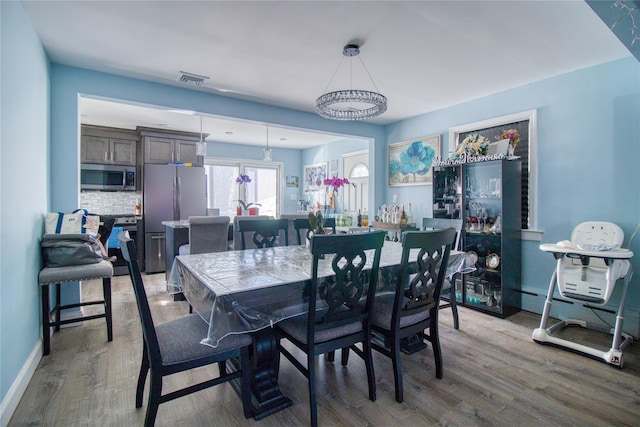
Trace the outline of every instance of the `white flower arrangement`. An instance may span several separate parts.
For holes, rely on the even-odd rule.
[[[460,143],[456,149],[455,154],[456,157],[459,157],[465,154],[468,156],[473,156],[486,155],[487,153],[490,142],[489,139],[476,133],[475,133],[468,136]]]

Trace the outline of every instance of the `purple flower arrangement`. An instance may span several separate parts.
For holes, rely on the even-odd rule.
[[[348,179],[346,178],[339,178],[335,176],[331,177],[333,178],[328,178],[323,181],[323,184],[328,187],[332,187],[333,191],[337,192],[342,186],[350,184]]]
[[[234,182],[241,184],[246,184],[251,182],[251,178],[248,175],[244,174],[240,174],[236,179],[236,181]]]

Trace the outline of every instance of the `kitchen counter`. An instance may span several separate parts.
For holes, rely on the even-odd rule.
[[[339,233],[355,233],[366,232],[370,231],[369,227],[348,226],[336,226],[336,231]]]
[[[168,228],[174,229],[185,228],[189,228],[189,221],[187,220],[179,220],[175,221],[162,221],[162,225],[163,225]]]
[[[167,279],[175,257],[179,252],[179,247],[189,243],[189,220],[178,220],[176,221],[162,221],[162,223],[165,227],[165,272]]]

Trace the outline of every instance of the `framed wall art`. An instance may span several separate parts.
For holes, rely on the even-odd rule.
[[[440,156],[440,152],[441,138],[439,134],[426,137],[412,139],[407,141],[391,144],[388,147],[388,174],[389,186],[431,185],[432,181],[432,164],[435,158]]]
[[[293,187],[297,188],[299,185],[299,177],[297,176],[286,176],[286,187]]]
[[[324,163],[319,163],[307,165],[304,166],[304,173],[303,177],[304,181],[304,186],[303,188],[304,192],[311,192],[320,190],[324,188],[323,181],[327,178],[327,174],[328,166],[327,162],[322,162]]]

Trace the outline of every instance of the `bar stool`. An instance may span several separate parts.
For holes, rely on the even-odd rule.
[[[105,317],[107,325],[107,334],[109,343],[113,339],[112,328],[111,285],[111,278],[113,274],[113,265],[108,261],[102,261],[98,263],[74,266],[54,267],[44,267],[39,274],[39,281],[42,291],[41,303],[43,323],[43,355],[48,355],[50,351],[50,327],[54,325],[55,331],[59,331],[61,325]],[[102,277],[103,287],[103,300],[91,301],[65,305],[60,305],[60,288],[63,283],[76,282],[84,280],[98,279]],[[60,311],[65,309],[100,304],[104,306],[104,313],[65,320],[60,320]],[[55,285],[56,305],[53,309],[50,309],[49,285]],[[52,314],[56,318],[51,322]]]

